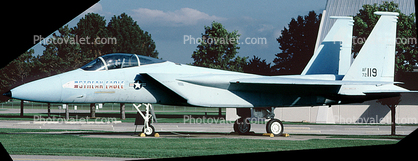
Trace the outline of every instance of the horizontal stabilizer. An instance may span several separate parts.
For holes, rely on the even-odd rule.
[[[378,87],[375,89],[367,90],[362,93],[368,94],[372,94],[385,93],[414,93],[418,92],[418,91],[411,91],[395,85],[384,85],[386,86]]]

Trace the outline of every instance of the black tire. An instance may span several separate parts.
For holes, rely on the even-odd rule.
[[[240,118],[238,119],[234,122],[234,131],[239,133],[240,134],[244,134],[249,133],[250,129],[251,129],[251,125],[248,120],[249,119]]]
[[[282,122],[280,120],[276,119],[271,119],[271,120],[267,122],[266,127],[266,129],[267,133],[271,133],[275,135],[282,135],[283,133],[284,128]]]
[[[154,136],[155,132],[155,128],[151,125],[148,125],[148,126],[150,130],[151,131],[145,131],[145,125],[142,129],[142,133],[143,133],[147,136]]]

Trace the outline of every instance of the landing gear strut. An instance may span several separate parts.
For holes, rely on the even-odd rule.
[[[153,113],[151,115],[150,113],[152,110],[152,105],[148,103],[149,104],[144,104],[146,108],[146,112],[145,115],[139,110],[139,106],[140,108],[142,104],[137,105],[133,104],[136,110],[137,110],[144,120],[144,127],[142,129],[142,133],[143,133],[148,136],[151,136],[155,134],[155,128],[151,125],[151,121]]]
[[[274,116],[275,116],[274,111],[274,107],[270,107],[272,108],[254,108],[252,113],[255,118],[264,118],[269,119],[271,120],[267,122],[266,127],[266,131],[267,133],[271,133],[275,135],[280,135],[282,134],[284,129],[282,123],[279,119],[275,119]],[[237,108],[237,114],[241,117],[235,121],[234,126],[234,131],[240,134],[245,134],[250,132],[251,126],[250,121],[247,119],[251,117],[251,109],[249,108]]]

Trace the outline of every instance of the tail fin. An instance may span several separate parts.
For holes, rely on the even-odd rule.
[[[350,67],[351,57],[352,34],[353,30],[353,18],[351,17],[331,16],[330,18],[336,19],[336,21],[320,45],[312,57],[303,71],[301,75],[318,74],[325,74],[344,75]]]
[[[396,26],[398,13],[394,12],[375,12],[376,15],[381,15],[381,16],[362,48],[360,50],[358,55],[351,66],[347,73],[342,80],[374,81],[394,82],[395,53],[396,37]]]

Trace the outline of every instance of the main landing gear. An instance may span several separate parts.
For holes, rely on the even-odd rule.
[[[267,133],[271,133],[275,135],[281,135],[283,132],[283,126],[282,122],[278,119],[274,119],[274,107],[270,107],[272,108],[254,108],[253,113],[254,117],[257,118],[263,118],[270,119],[270,121],[268,121],[266,125],[266,129]],[[240,118],[236,120],[233,127],[234,127],[234,131],[240,134],[245,134],[250,132],[251,126],[250,122],[251,114],[251,109],[249,108],[237,108],[237,115],[241,117]]]
[[[146,108],[145,115],[139,110],[139,106],[140,108],[142,104],[137,105],[133,104],[136,110],[137,110],[144,120],[144,127],[142,129],[142,133],[143,133],[147,136],[153,136],[155,133],[155,129],[151,124],[151,119],[156,117],[153,111],[152,105],[148,103],[149,104],[144,104]]]

